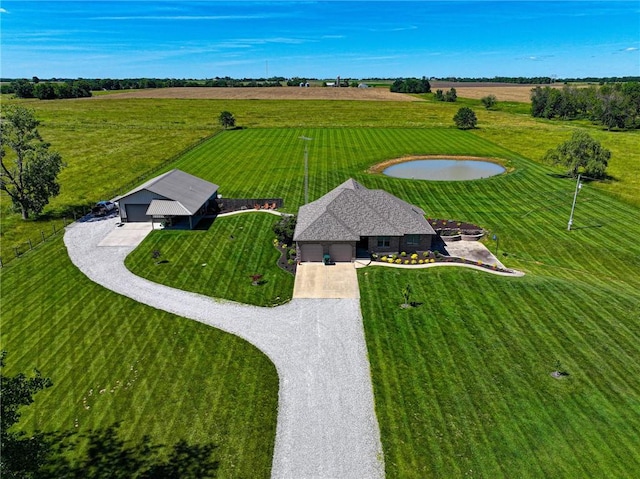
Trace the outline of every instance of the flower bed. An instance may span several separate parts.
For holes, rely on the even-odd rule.
[[[482,261],[475,261],[459,257],[444,255],[437,251],[427,251],[411,253],[401,252],[400,254],[382,255],[378,255],[374,254],[371,261],[390,264],[401,266],[411,266],[426,265],[434,263],[453,263],[473,265],[489,270],[507,273],[514,273],[512,269],[503,268],[496,265],[483,263]]]
[[[275,237],[273,241],[274,246],[280,253],[280,257],[277,264],[282,269],[294,275],[296,274],[297,264],[296,250],[295,246],[284,244],[286,243],[280,243]]]

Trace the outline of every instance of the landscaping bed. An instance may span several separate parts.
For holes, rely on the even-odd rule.
[[[486,232],[483,228],[477,225],[471,223],[454,220],[434,219],[429,218],[428,221],[437,233],[441,236],[446,237],[454,236],[469,237],[464,239],[478,239]]]
[[[280,256],[278,260],[277,265],[282,269],[295,276],[297,268],[297,251],[294,245],[288,245],[284,243],[280,243],[277,239],[274,239],[274,247],[280,252]]]
[[[488,264],[481,261],[475,261],[464,258],[442,254],[438,251],[424,251],[411,253],[401,252],[400,254],[382,255],[376,254],[372,255],[372,261],[377,262],[392,264],[400,266],[411,266],[426,265],[434,263],[451,263],[466,264],[481,267],[493,271],[497,271],[507,273],[515,273],[510,269],[501,267],[494,264]]]

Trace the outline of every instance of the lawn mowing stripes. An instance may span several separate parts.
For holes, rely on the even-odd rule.
[[[555,354],[563,349],[579,363],[580,355],[575,353],[589,346],[581,331],[569,328],[564,339],[556,341],[561,325],[547,322],[544,317],[556,317],[562,312],[548,298],[564,294],[565,284],[560,280],[526,277],[516,281],[488,276],[476,272],[438,269],[417,272],[368,274],[363,293],[369,298],[368,285],[377,284],[376,278],[384,277],[388,290],[399,289],[408,281],[413,284],[416,301],[424,294],[430,300],[411,313],[417,314],[409,332],[396,333],[392,348],[401,354],[371,353],[372,364],[384,357],[386,364],[401,364],[415,346],[424,350],[423,342],[432,345],[435,355],[428,363],[434,370],[429,375],[423,373],[424,363],[414,358],[415,367],[404,387],[405,394],[413,395],[415,399],[406,398],[410,404],[425,404],[415,413],[455,418],[463,414],[467,417],[454,422],[478,449],[468,462],[478,473],[493,477],[500,471],[507,476],[532,477],[551,474],[562,477],[597,474],[598,466],[590,465],[590,458],[600,455],[603,464],[610,464],[613,452],[600,448],[597,454],[592,453],[602,436],[601,429],[584,434],[584,427],[591,424],[589,410],[600,404],[619,403],[619,396],[597,397],[587,403],[570,400],[574,386],[594,388],[573,376],[567,383],[549,377]],[[431,385],[429,377],[444,370],[451,376],[451,368],[456,368],[460,379],[451,381],[453,377],[433,376],[435,391],[425,391],[416,384]],[[388,475],[396,478],[404,462],[392,461],[388,467]],[[431,401],[425,403],[418,399],[427,393],[441,401],[436,415]],[[390,305],[377,301],[371,304],[373,310],[383,307],[386,312],[375,316],[390,318]],[[496,391],[492,378],[497,376],[501,381],[498,398],[487,399],[488,391]],[[384,332],[374,329],[366,322],[366,334],[393,334],[393,328]],[[466,292],[480,289],[484,294],[473,301]],[[611,306],[604,316],[613,318],[619,310],[618,306]],[[569,401],[566,408],[549,408],[549,404],[563,401]],[[533,394],[525,394],[531,382],[541,389]],[[580,317],[580,309],[572,307],[569,320]],[[418,318],[430,318],[438,328],[429,327]],[[494,417],[498,426],[485,424],[485,417]],[[456,475],[449,465],[441,476]],[[470,400],[475,414],[468,415],[469,406],[461,406]],[[635,444],[628,433],[621,444]],[[414,432],[413,436],[417,448],[422,436]],[[376,387],[376,402],[385,400]],[[375,388],[378,368],[372,367]],[[457,359],[454,364],[447,358],[446,351]],[[550,364],[539,368],[540,357]],[[562,392],[563,386],[570,386],[569,396]],[[430,333],[418,340],[423,329]],[[421,280],[431,275],[438,279]],[[596,303],[601,299],[597,297],[589,301]],[[476,428],[485,429],[484,436]],[[392,447],[385,441],[385,449]],[[369,307],[364,310],[367,319]],[[398,379],[408,376],[400,373]],[[485,350],[484,344],[493,345]],[[461,389],[456,384],[467,385]]]

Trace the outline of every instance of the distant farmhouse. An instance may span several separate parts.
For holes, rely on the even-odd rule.
[[[302,206],[299,211],[294,237],[302,262],[321,262],[327,254],[332,261],[341,262],[353,261],[359,253],[396,253],[404,251],[426,251],[430,248],[436,232],[425,218],[424,211],[382,190],[370,190],[354,180],[350,179],[317,200]]]

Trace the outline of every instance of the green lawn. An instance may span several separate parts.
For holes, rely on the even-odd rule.
[[[0,348],[8,350],[6,374],[29,373],[35,367],[53,380],[53,387],[38,393],[34,404],[24,409],[19,426],[22,430],[74,431],[82,434],[120,423],[120,437],[139,445],[147,434],[152,444],[174,444],[181,438],[194,445],[214,442],[218,447],[213,456],[220,461],[219,477],[269,477],[274,444],[278,401],[278,376],[275,368],[267,357],[242,339],[196,322],[153,309],[113,293],[91,282],[70,263],[62,239],[58,236],[44,244],[36,251],[12,263],[1,271],[2,296]]]
[[[0,256],[6,261],[14,256],[14,246],[26,250],[28,238],[34,242],[51,229],[51,221],[65,216],[69,218],[96,201],[124,193],[153,174],[176,155],[196,142],[220,131],[217,118],[220,111],[231,110],[240,126],[251,129],[269,128],[310,130],[316,128],[398,128],[414,130],[428,128],[452,128],[454,114],[461,105],[473,107],[479,117],[479,128],[472,133],[535,161],[540,160],[546,151],[569,138],[574,128],[585,128],[614,153],[609,170],[615,181],[596,185],[618,196],[626,202],[640,207],[640,151],[637,147],[640,131],[623,133],[607,132],[586,123],[548,121],[530,118],[527,108],[504,104],[496,111],[486,111],[477,100],[460,99],[458,103],[434,102],[431,94],[417,102],[327,101],[289,101],[149,99],[111,99],[106,95],[90,99],[41,101],[3,99],[4,104],[19,103],[34,109],[41,122],[40,132],[53,149],[60,152],[68,166],[60,175],[61,193],[46,209],[44,218],[24,222],[12,212],[7,198],[2,196],[0,224]],[[279,152],[289,161],[301,161],[303,148],[295,136],[290,136]],[[250,165],[254,171],[273,159],[253,155],[257,162]],[[348,154],[360,144],[344,144],[335,154]],[[406,145],[404,150],[422,152]],[[343,161],[349,158],[336,157],[334,161]],[[260,144],[255,144],[253,150],[259,152]],[[310,144],[312,158],[316,147]]]
[[[275,238],[272,228],[279,219],[273,215],[261,213],[247,213],[239,215],[217,218],[207,231],[154,231],[144,241],[126,260],[127,267],[136,274],[158,283],[211,296],[259,306],[274,306],[290,300],[292,296],[294,277],[277,266],[280,254],[271,241]],[[157,264],[152,255],[153,251],[160,251],[163,263]],[[258,286],[252,285],[251,275],[263,275]]]
[[[521,279],[499,278],[485,273],[445,268],[398,272],[383,268],[370,268],[359,273],[365,329],[372,369],[377,416],[380,423],[387,478],[440,478],[463,477],[517,478],[633,477],[640,468],[640,296],[635,289],[601,288],[586,283],[530,274]],[[414,291],[412,300],[422,304],[408,311],[400,308],[402,289],[409,282]],[[559,380],[550,376],[558,359],[569,376]]]
[[[362,305],[388,477],[625,477],[640,468],[640,361],[639,340],[640,266],[637,132],[612,134],[584,124],[533,120],[522,112],[477,110],[481,129],[467,133],[448,127],[458,105],[429,103],[120,100],[101,98],[88,101],[30,102],[44,121],[41,132],[67,159],[62,195],[51,204],[50,213],[121,188],[216,129],[215,118],[223,108],[233,112],[246,129],[222,132],[163,167],[176,167],[221,185],[223,197],[283,196],[286,211],[295,212],[303,201],[303,135],[309,136],[310,199],[316,199],[351,176],[371,188],[381,188],[423,208],[432,217],[469,221],[481,225],[500,240],[500,258],[506,266],[526,271],[524,279],[500,278],[477,272],[445,269],[402,272],[370,268],[360,272]],[[149,433],[154,441],[171,443],[182,437],[196,444],[211,440],[220,445],[221,477],[268,477],[275,431],[277,375],[269,360],[245,342],[220,332],[140,305],[95,286],[70,264],[59,236],[2,269],[2,348],[8,349],[8,373],[39,368],[55,382],[25,413],[22,428],[64,429],[102,427],[122,420],[121,433],[135,441]],[[234,264],[220,259],[233,254],[238,269],[224,296],[263,305],[283,295],[269,287],[285,285],[282,279],[251,287],[249,273],[269,274],[273,249],[268,218],[251,215],[243,219],[220,218],[209,231],[155,233],[128,260],[131,268],[159,276],[173,271],[181,286],[217,296],[222,287],[212,285],[217,272]],[[474,182],[418,182],[368,174],[367,167],[389,158],[430,153],[500,157],[514,170],[509,174]],[[565,231],[576,182],[555,176],[556,171],[536,163],[546,150],[565,140],[574,128],[586,128],[614,152],[610,172],[618,179],[608,184],[586,184],[578,196],[573,231]],[[2,254],[49,222],[35,221],[22,224],[9,214],[3,197]],[[400,310],[401,288],[411,282],[419,308]],[[244,229],[266,232],[260,250],[250,251]],[[559,381],[548,375],[558,359],[571,375]],[[96,388],[106,389],[87,410],[82,401]],[[168,264],[151,264],[151,252],[157,247]],[[132,387],[114,387],[135,380]]]

